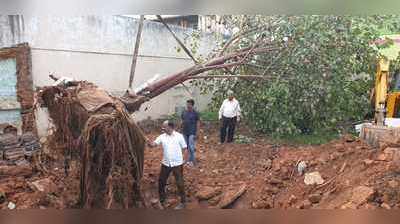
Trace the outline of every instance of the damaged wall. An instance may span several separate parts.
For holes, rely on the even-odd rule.
[[[128,87],[128,83],[133,49],[138,25],[138,21],[129,17],[115,16],[54,17],[34,17],[0,16],[0,47],[6,47],[23,42],[27,42],[31,45],[33,82],[34,87],[52,84],[48,76],[52,73],[63,76],[68,76],[77,79],[90,81],[115,94],[120,94]],[[193,64],[183,51],[177,52],[177,43],[163,25],[155,22],[145,21],[143,30],[142,38],[133,86],[137,87],[156,74],[163,76],[182,69]],[[174,113],[177,106],[184,106],[186,99],[192,96],[182,87],[178,86],[156,98],[142,107],[142,111],[135,114],[135,120],[141,120],[150,117],[155,118]],[[215,44],[214,38],[209,35],[203,35],[200,40],[199,52],[204,55],[210,52]],[[37,116],[39,134],[44,134],[49,126],[47,112],[39,110]],[[209,101],[209,97],[200,95],[198,90],[193,90],[192,97],[198,102],[197,106],[200,110],[205,108]],[[182,39],[189,37],[191,31],[177,27],[172,27],[175,33]],[[144,108],[149,108],[145,113]]]

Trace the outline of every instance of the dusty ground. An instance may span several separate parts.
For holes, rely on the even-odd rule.
[[[358,140],[347,137],[319,146],[296,146],[271,144],[266,138],[254,135],[243,127],[237,133],[255,138],[251,144],[232,144],[218,145],[217,127],[202,127],[197,146],[197,156],[199,163],[197,167],[185,167],[184,171],[186,188],[186,193],[188,197],[188,208],[211,208],[220,206],[223,200],[230,199],[226,193],[230,191],[234,194],[238,189],[245,186],[246,191],[227,208],[326,208],[333,209],[340,208],[366,208],[370,209],[381,208],[400,208],[400,175],[394,171],[391,155],[381,149],[373,149]],[[62,163],[50,162],[51,166],[47,167],[47,173],[36,172],[28,177],[13,177],[0,179],[0,191],[5,193],[5,200],[0,202],[0,207],[6,208],[9,202],[15,203],[17,208],[70,208],[76,206],[79,182],[78,173],[75,167],[69,177],[65,178]],[[160,148],[146,149],[144,175],[141,188],[148,207],[157,207],[155,203],[158,197],[157,188],[157,181],[162,153]],[[300,176],[297,172],[297,165],[301,160],[307,163],[306,173],[318,171],[324,180],[324,184],[307,186],[304,182],[304,175]],[[172,174],[168,186],[168,207],[174,207],[178,200]],[[46,189],[42,192],[31,184],[36,180],[45,179]],[[148,137],[153,138],[159,134],[158,130],[153,130],[147,133]]]

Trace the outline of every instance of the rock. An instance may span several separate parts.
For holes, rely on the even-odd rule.
[[[282,180],[278,179],[279,178],[272,177],[269,181],[270,184],[275,185],[279,185],[283,183]]]
[[[297,197],[293,195],[291,195],[288,201],[288,204],[291,205],[295,204],[297,201]]]
[[[245,184],[243,184],[231,190],[224,192],[220,201],[217,206],[219,208],[225,208],[231,204],[243,194],[245,193],[247,189],[247,185]]]
[[[297,171],[299,176],[302,176],[306,170],[307,167],[307,163],[304,161],[302,161],[298,163],[297,167]]]
[[[16,204],[12,202],[9,202],[7,206],[8,208],[8,209],[12,210],[16,208]]]
[[[352,195],[350,201],[352,203],[356,205],[357,206],[361,205],[373,199],[375,192],[372,188],[364,186],[360,186],[355,188],[352,190]]]
[[[363,159],[363,163],[365,166],[369,166],[373,164],[374,162],[374,161],[369,159],[365,159],[364,161]]]
[[[388,154],[382,153],[380,154],[379,154],[376,160],[379,161],[387,161],[388,158],[387,155]]]
[[[272,165],[272,160],[270,159],[264,159],[260,161],[259,164],[262,168],[267,170],[271,169]]]
[[[221,200],[222,196],[220,195],[218,195],[208,200],[208,203],[213,206],[219,205],[218,204]]]
[[[390,164],[390,170],[394,172],[400,173],[400,151],[398,150],[396,151],[395,151],[392,158],[392,162]]]
[[[391,206],[385,203],[383,203],[379,206],[382,208],[389,210],[391,209]]]
[[[313,185],[315,184],[320,185],[324,183],[324,179],[321,176],[319,172],[314,172],[310,173],[306,173],[305,175],[304,182],[306,185]]]
[[[399,183],[397,181],[393,180],[392,180],[388,182],[389,187],[394,188],[396,189],[399,185]]]
[[[399,151],[399,148],[387,147],[389,148],[387,148],[382,152],[385,154],[386,154],[388,160],[392,160],[395,153]]]
[[[253,201],[251,205],[253,209],[271,209],[273,207],[270,201],[266,200],[258,200],[254,202]]]
[[[349,202],[345,204],[344,204],[339,208],[342,209],[357,209],[357,205],[353,204],[355,203]]]
[[[163,209],[163,207],[160,202],[157,198],[152,198],[150,201],[151,204],[153,208],[158,209]]]
[[[310,209],[312,207],[312,203],[308,200],[304,200],[299,207],[299,209]]]
[[[200,200],[208,200],[220,194],[221,194],[221,190],[222,189],[213,187],[205,186],[203,187],[201,187],[197,192],[195,196],[197,198]]]
[[[48,178],[44,178],[27,184],[29,185],[29,186],[32,190],[37,191],[43,192],[50,193],[56,192],[57,188],[57,186]]]
[[[308,196],[308,199],[311,203],[316,204],[320,202],[322,198],[322,195],[320,194],[312,194]]]
[[[266,189],[267,193],[273,194],[274,195],[278,194],[280,190],[278,190],[280,189],[276,187],[273,187]]]

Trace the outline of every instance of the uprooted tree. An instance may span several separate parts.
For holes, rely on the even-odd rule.
[[[136,93],[127,92],[123,97],[114,97],[91,83],[83,81],[60,82],[60,85],[44,87],[38,94],[43,101],[43,106],[47,107],[56,129],[53,136],[59,143],[63,144],[66,158],[74,154],[79,155],[81,168],[80,203],[85,208],[126,208],[137,206],[141,199],[140,190],[140,181],[143,171],[143,167],[145,140],[143,133],[130,117],[129,114],[138,110],[143,103],[161,94],[171,88],[190,79],[199,78],[199,74],[210,71],[223,69],[232,74],[231,68],[247,63],[252,56],[280,50],[282,46],[276,46],[270,40],[260,37],[252,46],[227,52],[227,47],[235,42],[228,43],[226,47],[205,61],[201,62],[196,61],[195,65],[150,84]],[[254,76],[242,76],[239,78],[254,78]],[[200,78],[216,78],[212,76],[204,76]]]

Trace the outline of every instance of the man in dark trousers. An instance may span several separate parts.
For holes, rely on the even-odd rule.
[[[151,147],[155,147],[158,145],[162,145],[163,151],[163,156],[159,178],[159,195],[161,204],[164,205],[166,198],[166,194],[165,189],[169,175],[172,172],[175,178],[178,191],[181,201],[181,203],[176,206],[175,209],[180,209],[185,208],[186,199],[184,187],[183,167],[184,161],[184,157],[182,151],[184,151],[187,147],[186,143],[182,134],[179,133],[174,130],[174,124],[170,121],[164,121],[162,129],[165,134],[159,135],[154,142],[147,140],[148,146]]]
[[[222,123],[220,133],[220,142],[221,144],[225,143],[226,135],[227,137],[227,142],[229,143],[233,142],[236,123],[240,121],[241,111],[240,107],[239,102],[235,99],[233,91],[229,90],[228,93],[228,99],[224,100],[219,111],[219,120],[222,120]]]
[[[183,111],[181,116],[182,122],[182,130],[189,152],[189,160],[187,164],[190,166],[196,166],[195,152],[197,133],[197,129],[199,121],[199,115],[197,111],[195,111],[194,106],[195,102],[191,99],[190,99],[188,100],[187,101],[187,107],[185,111]]]

